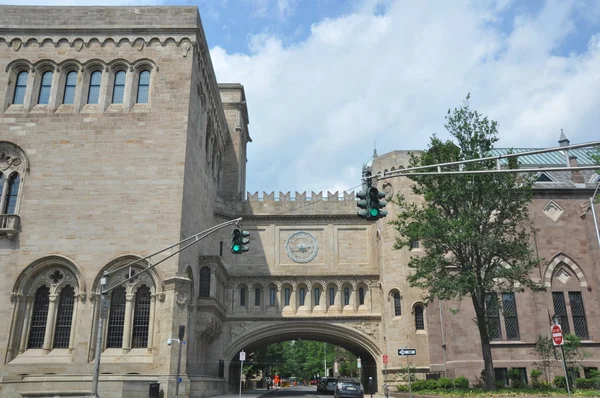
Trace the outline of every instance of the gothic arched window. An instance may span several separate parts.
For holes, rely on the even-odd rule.
[[[314,304],[315,306],[319,306],[320,305],[320,301],[321,291],[319,287],[315,287],[314,290]]]
[[[33,310],[31,317],[30,331],[29,332],[28,348],[43,348],[43,346],[46,330],[50,299],[49,298],[50,289],[46,286],[42,286],[37,289],[34,299]]]
[[[401,316],[401,298],[399,292],[395,292],[393,296],[394,308],[394,316]]]
[[[24,104],[25,95],[26,91],[27,83],[29,77],[29,73],[25,71],[21,71],[17,76],[15,87],[12,104],[20,105]]]
[[[347,287],[345,287],[344,290],[344,305],[349,305],[350,303],[350,289]]]
[[[285,288],[284,293],[284,306],[289,306],[290,304],[291,291],[290,288]]]
[[[76,71],[71,71],[67,74],[63,96],[63,104],[74,104],[76,86],[77,82],[77,75],[78,75]]]
[[[300,306],[304,306],[305,304],[305,290],[304,288],[300,288],[299,291],[299,304]]]
[[[423,330],[425,329],[424,324],[424,310],[422,305],[416,305],[414,309],[415,322],[415,326],[416,330]]]
[[[147,347],[148,343],[149,322],[150,318],[151,294],[150,289],[146,286],[142,286],[137,291],[135,297],[134,317],[132,339],[132,348],[143,348]]]
[[[3,203],[2,210],[1,214],[15,214],[20,182],[20,177],[18,173],[13,173],[8,179],[6,183],[6,187],[4,187],[5,180],[2,173],[0,173],[0,189],[2,190],[0,198],[1,203]]]
[[[145,104],[148,103],[149,96],[150,76],[150,71],[146,70],[140,71],[137,90],[136,103],[141,103]]]
[[[74,288],[70,286],[62,288],[60,295],[57,316],[55,331],[53,348],[68,348],[69,346],[75,297],[74,296]]]
[[[240,306],[246,306],[246,288],[242,287],[240,290]]]
[[[359,305],[364,305],[365,303],[365,289],[362,287],[360,287],[358,291],[359,291]]]
[[[42,76],[38,98],[38,104],[48,104],[49,102],[52,83],[53,73],[47,70]]]
[[[102,72],[98,71],[94,71],[91,75],[90,78],[88,90],[88,97],[87,104],[98,104],[99,100],[100,88],[102,76]]]
[[[125,88],[126,78],[126,73],[122,70],[115,73],[114,80],[112,102],[114,104],[122,104],[124,99]]]
[[[210,297],[211,271],[209,267],[204,267],[200,269],[199,296],[205,298]]]
[[[329,291],[329,304],[330,306],[335,305],[335,290],[334,288],[330,288]]]
[[[106,346],[108,348],[122,348],[125,317],[126,303],[126,291],[125,287],[118,287],[111,293],[110,308],[110,315],[108,323],[107,341]]]

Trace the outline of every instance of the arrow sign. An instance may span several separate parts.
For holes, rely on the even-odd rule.
[[[402,349],[398,349],[398,355],[401,356],[407,356],[416,355],[416,349],[409,348],[406,348]]]

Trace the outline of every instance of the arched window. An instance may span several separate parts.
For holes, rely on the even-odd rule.
[[[394,316],[401,316],[401,298],[399,293],[397,292],[393,294],[394,308]]]
[[[50,95],[52,83],[53,73],[48,71],[43,74],[42,77],[39,94],[38,99],[38,104],[48,104],[49,102]]]
[[[16,81],[14,93],[13,98],[13,104],[24,104],[25,94],[29,73],[24,71],[18,74]]]
[[[15,214],[20,182],[20,177],[18,173],[12,174],[8,181],[6,189],[4,189],[4,179],[2,174],[0,172],[0,203],[3,203],[3,206],[1,214]],[[6,195],[2,198],[1,195]]]
[[[139,76],[136,101],[138,103],[148,103],[149,92],[150,78],[150,73],[147,69],[140,72]]]
[[[240,290],[240,306],[246,306],[246,288],[243,288],[243,286]]]
[[[329,304],[330,306],[335,305],[335,290],[334,288],[330,288],[329,291]]]
[[[349,305],[350,303],[350,289],[347,287],[345,287],[344,290],[344,305]]]
[[[199,297],[206,298],[210,297],[211,271],[209,267],[204,267],[200,269],[199,293]]]
[[[63,97],[63,104],[74,104],[75,93],[77,80],[77,72],[72,71],[67,74],[66,79],[64,92]]]
[[[300,306],[304,306],[305,304],[305,290],[304,288],[300,288],[299,291],[299,304]]]
[[[29,334],[28,347],[29,349],[34,348],[43,348],[50,300],[49,299],[50,289],[46,286],[42,286],[37,289],[35,296]]]
[[[290,300],[291,292],[290,288],[285,288],[284,293],[284,306],[289,306],[290,304]]]
[[[73,312],[74,308],[74,287],[68,286],[62,289],[60,294],[55,331],[53,348],[69,348]]]
[[[261,289],[259,288],[255,288],[255,306],[259,307],[261,304]]]
[[[315,289],[314,287],[314,302],[315,306],[321,305],[320,304],[320,297],[321,295],[320,288],[316,287]]]
[[[124,96],[125,89],[126,73],[123,71],[119,71],[115,73],[112,99],[112,103],[117,104],[122,104]]]
[[[415,325],[416,330],[424,330],[424,312],[423,307],[422,305],[418,305],[414,307]]]
[[[99,100],[100,87],[102,74],[100,71],[96,71],[91,74],[88,93],[88,97],[87,104],[98,104]]]
[[[123,344],[123,338],[126,304],[126,290],[124,286],[114,289],[111,295],[110,306],[110,314],[108,324],[107,340],[106,347],[109,348],[120,348]]]
[[[364,305],[365,303],[365,291],[363,287],[360,287],[359,290],[359,305]]]
[[[270,288],[269,291],[269,305],[271,306],[275,306],[276,304],[276,292],[275,288]]]
[[[149,287],[143,286],[137,290],[135,297],[134,317],[132,339],[132,348],[145,348],[148,344],[148,338],[150,314],[151,294]]]

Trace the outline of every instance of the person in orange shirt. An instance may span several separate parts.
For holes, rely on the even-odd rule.
[[[279,387],[280,378],[279,375],[276,375],[274,378],[274,382],[276,387]]]

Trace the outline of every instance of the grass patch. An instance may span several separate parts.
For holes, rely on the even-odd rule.
[[[567,391],[559,389],[542,390],[538,389],[530,388],[511,389],[507,388],[490,391],[478,388],[474,388],[470,389],[431,390],[425,390],[413,391],[413,395],[431,395],[457,397],[540,397],[567,396]],[[571,396],[582,397],[600,397],[600,390],[576,390],[571,392]]]

